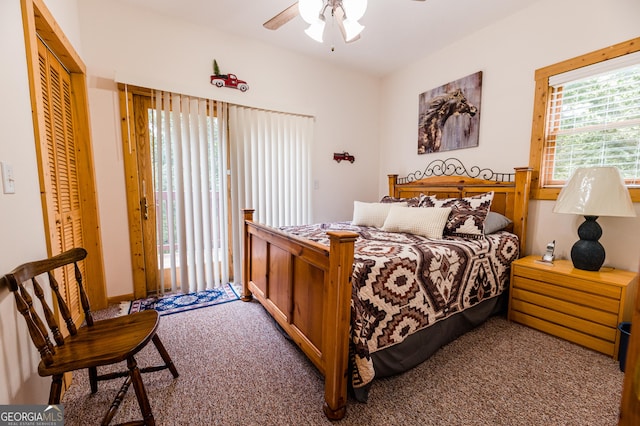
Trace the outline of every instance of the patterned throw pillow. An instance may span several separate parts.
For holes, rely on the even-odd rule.
[[[420,201],[420,197],[404,198],[400,198],[392,197],[387,195],[383,197],[380,201],[380,203],[400,203],[404,202],[410,207],[418,207]]]
[[[443,237],[443,231],[448,218],[451,211],[451,207],[439,208],[421,208],[403,207],[393,203],[392,206],[381,230],[391,232],[402,232],[425,236],[426,237],[440,239]]]
[[[432,196],[427,196],[421,197],[419,207],[451,207],[451,211],[443,235],[462,236],[460,237],[479,239],[484,236],[484,223],[490,208],[494,193],[492,190],[491,192],[470,197],[459,198],[439,199]]]

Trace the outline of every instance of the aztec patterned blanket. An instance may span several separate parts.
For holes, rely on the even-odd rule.
[[[373,227],[354,226],[347,222],[284,227],[283,231],[327,245],[330,241],[325,233],[329,230],[343,230],[355,232],[360,235],[355,244],[351,307],[351,379],[354,389],[366,386],[373,380],[375,373],[370,354],[403,341],[407,336],[454,314],[502,293],[508,284],[510,262],[518,258],[518,239],[516,235],[503,231],[488,235],[482,239],[464,239],[460,237],[447,237],[437,240],[411,234],[385,232]]]

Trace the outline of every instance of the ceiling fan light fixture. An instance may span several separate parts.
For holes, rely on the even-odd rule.
[[[298,0],[298,1],[262,25],[266,28],[273,30],[292,19],[297,14],[309,25],[305,32],[309,37],[318,42],[322,43],[326,19],[325,15],[328,9],[331,16],[329,18],[334,20],[339,28],[346,43],[358,40],[364,28],[358,21],[363,17],[368,5],[368,0]]]
[[[363,16],[366,11],[368,3],[367,0],[342,0],[342,7],[345,13],[346,21],[350,20],[358,22]]]
[[[305,32],[309,37],[318,42],[321,43],[323,42],[323,36],[325,25],[325,21],[318,19],[316,22],[311,24],[305,31]]]
[[[311,25],[315,24],[318,20],[323,8],[323,0],[298,0],[298,8],[300,16],[302,17],[304,21]]]
[[[345,19],[343,23],[345,31],[345,41],[348,42],[355,38],[362,32],[365,27],[355,20]]]

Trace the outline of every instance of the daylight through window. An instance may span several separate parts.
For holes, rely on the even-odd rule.
[[[577,167],[600,166],[618,166],[628,186],[636,186],[640,185],[640,53],[632,54],[549,77],[549,98],[546,116],[546,130],[541,175],[542,186],[563,185]]]

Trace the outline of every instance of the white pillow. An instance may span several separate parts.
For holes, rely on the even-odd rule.
[[[379,228],[383,225],[390,209],[393,206],[407,206],[407,202],[397,203],[369,203],[357,201],[354,201],[353,219],[351,224],[361,226],[371,226]]]
[[[450,207],[418,208],[402,207],[393,204],[383,225],[381,230],[392,232],[403,232],[439,239],[443,238],[443,231],[452,208]]]

